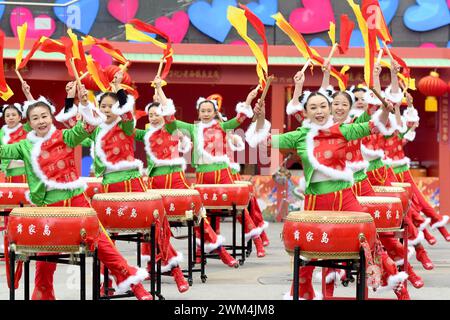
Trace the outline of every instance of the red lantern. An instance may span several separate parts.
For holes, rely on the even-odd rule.
[[[437,97],[443,96],[447,91],[447,84],[443,80],[439,78],[439,74],[435,71],[431,71],[429,76],[427,76],[421,79],[418,84],[418,88],[421,93],[427,96],[425,103],[425,111],[432,112],[437,112],[438,108],[438,104]]]

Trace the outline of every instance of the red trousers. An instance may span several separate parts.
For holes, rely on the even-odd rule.
[[[368,170],[367,175],[369,179],[371,184],[377,186],[390,186],[392,182],[399,182],[396,177],[394,172],[392,168],[387,168],[386,165],[375,170],[369,171]]]
[[[23,175],[22,175],[6,177],[5,182],[8,183],[27,183],[27,178],[25,174]]]
[[[115,279],[119,289],[118,292],[126,292],[132,284],[136,284],[144,280],[147,276],[147,272],[128,265],[127,261],[123,257],[103,230],[99,235],[98,239],[87,239],[89,247],[93,248],[97,244],[99,260],[110,270]],[[56,267],[56,263],[41,262],[36,262],[35,286],[32,298],[34,300],[55,300],[53,285],[53,278]],[[49,205],[51,207],[83,207],[90,208],[90,203],[84,193],[75,197]]]
[[[409,170],[404,172],[397,174],[397,177],[400,182],[407,182],[411,184],[412,188],[414,194],[413,201],[417,208],[419,212],[423,212],[427,217],[431,218],[431,225],[438,223],[443,219],[442,215],[438,214],[431,206],[420,191],[415,182]]]
[[[229,168],[219,170],[210,172],[201,172],[196,174],[197,182],[199,184],[234,184],[233,176]],[[246,240],[253,238],[259,237],[263,229],[257,229],[255,224],[248,211],[249,210],[244,210],[245,218],[245,223],[244,228],[246,235]],[[219,229],[220,223],[219,224],[220,219],[216,218],[217,233],[220,233]],[[241,222],[240,216],[238,219]]]

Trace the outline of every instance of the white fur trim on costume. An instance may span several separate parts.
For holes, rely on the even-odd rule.
[[[196,109],[199,110],[201,104],[205,102],[209,102],[213,104],[214,106],[214,108],[217,112],[218,110],[218,105],[216,100],[209,100],[203,97],[201,97],[197,100],[196,105]]]
[[[4,112],[7,107],[12,106],[16,108],[19,112],[19,114],[21,117],[22,118],[26,118],[26,114],[24,114],[23,110],[22,105],[16,102],[17,103],[11,104],[4,104],[0,112],[0,117],[3,117]]]
[[[408,245],[414,246],[419,244],[423,242],[424,240],[424,236],[423,231],[419,231],[418,235],[415,239],[411,240],[408,241]]]
[[[351,97],[352,107],[356,102],[356,98],[353,92],[351,91],[353,90],[348,90],[344,91]]]
[[[398,272],[397,274],[389,276],[387,282],[388,282],[386,286],[381,287],[377,288],[376,292],[381,292],[393,290],[399,286],[400,284],[408,279],[408,275],[406,272],[402,271],[403,272]]]
[[[182,135],[184,136],[179,140],[178,147],[178,151],[184,154],[188,153],[192,148],[192,142],[190,138],[189,139],[186,135]]]
[[[251,239],[258,237],[259,237],[263,230],[261,229],[263,228],[255,227],[247,233],[245,233],[245,242],[247,242]]]
[[[352,118],[357,118],[361,116],[365,111],[366,110],[356,108],[352,108],[349,113],[349,116]]]
[[[28,101],[28,100],[23,103],[22,108],[23,118],[26,118],[27,111],[29,107],[30,106],[37,102],[36,100]]]
[[[131,287],[131,285],[135,285],[140,283],[145,280],[148,276],[149,275],[146,269],[140,268],[136,268],[136,274],[129,277],[117,285],[116,295],[117,294],[122,294],[127,292]]]
[[[212,155],[204,149],[204,129],[209,128],[217,124],[217,120],[213,120],[208,123],[201,122],[197,124],[197,151],[200,155],[200,164],[205,164],[224,163],[230,166],[230,161],[229,157],[225,154],[220,156],[214,156]]]
[[[347,167],[343,170],[337,170],[329,167],[322,164],[315,158],[314,151],[314,139],[319,133],[319,131],[331,128],[334,124],[332,117],[329,117],[327,123],[321,126],[313,123],[309,125],[310,130],[307,134],[306,138],[307,148],[307,153],[308,159],[314,169],[329,177],[330,178],[339,180],[348,181],[352,183],[354,182],[353,171]]]
[[[287,115],[292,115],[297,113],[300,112],[304,111],[304,109],[302,104],[298,102],[295,105],[292,99],[288,104],[286,108],[286,111]]]
[[[293,300],[293,295],[291,295],[291,290],[288,290],[283,296],[283,300]],[[315,298],[312,300],[323,300],[323,296],[322,293],[318,292],[315,289],[314,292]],[[307,299],[301,298],[299,295],[299,300],[305,300]]]
[[[346,166],[352,170],[353,172],[357,172],[362,170],[366,170],[369,166],[370,165],[368,161],[366,160],[363,161],[353,162],[348,161],[346,162]]]
[[[304,194],[306,190],[306,180],[304,176],[302,176],[299,181],[298,189]]]
[[[305,91],[303,91],[302,98],[300,102],[302,110],[303,109],[305,109],[305,105],[308,99],[312,93],[311,91],[307,90]]]
[[[403,115],[409,123],[410,122],[416,122],[420,121],[420,117],[419,117],[417,109],[413,106],[409,107],[408,106],[406,110],[404,110]]]
[[[99,125],[100,129],[96,138],[95,145],[95,151],[96,155],[102,162],[106,167],[107,172],[111,172],[122,171],[126,170],[137,169],[142,172],[143,168],[143,164],[141,160],[136,159],[132,161],[128,161],[124,160],[118,162],[114,164],[108,161],[105,153],[102,147],[102,142],[103,138],[107,135],[109,131],[113,129],[121,120],[119,117],[113,123],[109,124],[103,123]]]
[[[239,163],[231,162],[230,164],[230,168],[234,171],[238,172],[239,173],[241,169],[241,167]]]
[[[73,105],[68,112],[65,112],[65,108],[62,109],[55,118],[57,122],[65,122],[71,119],[77,115],[78,111],[78,109],[76,105]]]
[[[333,101],[332,95],[333,95],[335,91],[333,87],[330,85],[325,89],[321,87],[318,91],[320,93],[325,96],[330,103]]]
[[[382,134],[386,136],[389,136],[393,134],[397,128],[396,123],[397,122],[392,123],[391,120],[392,119],[389,119],[391,126],[389,129],[383,124],[381,123],[380,119],[382,111],[381,109],[374,113],[371,120],[380,132]]]
[[[228,144],[232,152],[233,151],[241,151],[245,150],[245,144],[241,136],[234,134],[235,135],[230,135],[230,137],[228,140]],[[234,140],[236,140],[236,144],[232,143],[234,142]],[[233,139],[231,137],[231,136],[235,138]]]
[[[157,109],[157,114],[164,117],[167,116],[171,116],[175,114],[176,112],[176,110],[172,99],[167,99],[167,101],[166,105],[160,105]],[[146,109],[147,115],[148,113],[148,109]]]
[[[45,184],[48,189],[65,190],[73,190],[81,188],[84,190],[87,188],[87,184],[80,179],[70,182],[66,183],[62,183],[51,180],[45,175],[40,166],[38,162],[38,159],[41,152],[42,144],[51,138],[57,129],[52,125],[51,129],[49,131],[45,137],[37,137],[34,130],[28,133],[27,138],[33,145],[31,153],[31,162],[33,170],[37,177]]]
[[[245,139],[249,145],[253,148],[254,148],[260,143],[264,141],[266,141],[270,134],[271,124],[268,120],[264,120],[264,127],[257,132],[256,131],[256,122],[251,123],[245,134]]]
[[[401,117],[401,122],[400,124],[398,123],[397,122],[395,115],[392,115],[392,118],[396,120],[395,121],[397,124],[397,129],[400,133],[404,133],[408,130],[406,118],[402,116]],[[392,120],[390,120],[391,122],[392,124]]]
[[[448,222],[449,220],[449,216],[445,215],[444,215],[442,220],[437,222],[432,225],[431,226],[431,230],[434,230],[440,227],[441,227],[445,226]]]
[[[51,111],[52,115],[53,114],[57,111],[56,110],[55,106],[50,103],[45,97],[41,96],[35,101],[34,102],[34,103],[38,102],[42,102],[46,104],[50,107]]]
[[[384,151],[381,149],[373,150],[368,148],[363,144],[361,144],[361,150],[362,154],[366,160],[370,160],[368,161],[374,160],[380,158],[384,158]]]
[[[431,220],[431,218],[427,218],[429,217],[425,218],[425,221],[421,224],[420,225],[418,228],[419,231],[423,231],[429,224],[430,226]]]
[[[29,204],[35,205],[32,201],[30,195],[30,190],[26,190],[24,194],[25,195],[25,199],[27,200]]]
[[[179,266],[180,264],[183,260],[183,255],[181,252],[177,252],[176,251],[177,255],[173,257],[168,261],[167,265],[162,265],[161,270],[162,273],[168,272],[172,270],[175,267]]]
[[[120,116],[133,111],[135,103],[135,98],[131,95],[127,95],[127,102],[122,106],[121,107],[118,101],[112,106],[111,111],[114,114]]]
[[[239,102],[236,106],[236,113],[239,114],[243,114],[248,118],[253,118],[254,114],[254,113],[250,105],[248,105],[244,102]]]
[[[215,250],[221,246],[222,246],[225,241],[225,238],[221,235],[217,235],[217,239],[215,243],[205,243],[204,246],[204,252],[208,254],[209,253]],[[201,243],[200,239],[196,238],[196,243],[198,248],[200,248]]]
[[[395,167],[405,166],[403,165],[410,166],[410,159],[407,157],[404,158],[399,160],[394,160],[390,158],[383,159],[382,161],[385,165]]]
[[[150,128],[146,133],[144,137],[144,144],[145,150],[147,155],[155,165],[155,166],[159,167],[164,166],[171,166],[178,165],[182,166],[183,170],[183,172],[186,168],[186,160],[182,157],[180,157],[172,159],[167,159],[163,160],[156,157],[154,153],[152,151],[150,141],[152,135],[163,128],[163,125],[158,127],[153,127],[151,126]]]
[[[141,260],[141,265],[146,266],[151,260],[151,259],[150,255],[142,255],[140,256]]]
[[[414,255],[415,251],[415,250],[412,246],[408,246],[408,262],[413,255]],[[402,266],[404,263],[404,259],[398,259],[400,260],[396,260],[395,262],[397,266]]]
[[[412,130],[408,131],[403,137],[405,139],[409,141],[414,141],[416,136],[416,131]]]
[[[106,121],[106,116],[96,108],[92,102],[88,102],[88,105],[85,106],[81,104],[79,104],[78,109],[84,121],[90,125],[97,127],[105,121]],[[99,116],[93,116],[95,112]]]
[[[373,105],[377,105],[378,106],[382,105],[382,103],[378,98],[372,91],[372,90],[369,89],[365,92],[364,97],[364,101],[369,104]],[[384,92],[379,93],[383,96],[384,94]]]
[[[345,270],[341,269],[335,269],[334,271],[327,274],[325,278],[326,282],[326,284],[329,284],[334,281],[336,285],[337,284],[342,280],[341,279],[346,276]],[[314,279],[319,282],[321,283],[322,279],[322,271],[323,269],[322,268],[319,272],[315,272],[314,275]]]
[[[23,126],[21,125],[23,124],[19,123],[15,126],[16,127],[10,128],[6,125],[5,124],[2,128],[2,130],[4,134],[2,138],[2,143],[5,145],[9,144],[10,136],[10,135],[18,130]]]
[[[392,93],[392,86],[390,85],[384,90],[386,100],[388,100],[395,104],[401,103],[403,98],[403,94],[400,89],[399,92],[395,93]]]

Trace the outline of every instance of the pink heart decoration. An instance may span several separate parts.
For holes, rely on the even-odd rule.
[[[10,17],[10,26],[15,36],[17,37],[17,26],[20,26],[26,23],[28,24],[27,33],[27,38],[31,38],[36,39],[42,36],[50,37],[55,32],[56,26],[55,22],[50,16],[46,15],[40,15],[34,18],[31,10],[23,7],[17,7],[11,12]]]
[[[447,0],[447,4],[449,9],[450,9],[450,0]]]
[[[437,48],[437,45],[433,43],[429,42],[425,43],[423,43],[418,47],[423,48]]]
[[[237,40],[230,42],[230,45],[238,45],[242,46],[243,45],[247,45],[247,43],[245,41],[241,40]]]
[[[163,16],[155,20],[155,27],[159,29],[165,33],[169,36],[173,43],[181,43],[188,31],[189,27],[189,17],[187,13],[183,11],[179,11],[173,14],[172,18],[167,17]]]
[[[103,51],[103,50],[96,46],[92,46],[90,53],[94,60],[100,64],[103,69],[104,69],[112,64],[112,57]]]
[[[321,32],[328,31],[330,22],[335,22],[334,13],[330,0],[324,0],[320,1],[314,0],[302,0],[304,8],[298,8],[292,11],[289,18],[290,23],[298,32],[306,34],[317,33]]]
[[[139,7],[139,0],[109,0],[107,7],[109,13],[116,19],[123,23],[127,23],[130,20],[134,18],[136,14]]]

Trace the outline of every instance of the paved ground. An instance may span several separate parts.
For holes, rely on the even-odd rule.
[[[289,256],[285,252],[280,237],[283,224],[271,223],[269,230],[271,245],[267,248],[267,255],[263,258],[257,258],[254,252],[243,265],[237,269],[227,267],[217,260],[209,260],[206,269],[208,278],[206,283],[201,283],[198,273],[194,275],[194,284],[187,293],[179,294],[173,281],[170,277],[163,277],[163,294],[166,299],[193,300],[211,299],[216,300],[279,300],[290,287],[291,281],[291,264]],[[431,271],[424,270],[413,257],[412,264],[425,282],[425,286],[419,290],[409,286],[410,294],[412,299],[423,299],[450,300],[450,244],[443,241],[439,234],[435,233],[439,243],[432,247],[426,246],[431,258],[435,264],[435,269]],[[78,282],[78,268],[71,266],[59,265],[55,277],[55,291],[58,299],[78,299],[79,295],[77,290]],[[7,289],[4,262],[0,262],[0,300],[6,300],[9,296]],[[133,264],[136,260],[135,245],[123,242],[118,245],[120,250]],[[338,296],[353,296],[355,291],[355,285],[346,288],[339,286],[335,291]],[[91,299],[91,259],[88,260],[87,298]],[[176,248],[187,254],[187,241],[176,240],[172,242]],[[231,223],[224,223],[222,228],[224,236],[231,238]],[[381,297],[395,298],[395,295],[391,292],[376,294]],[[20,300],[23,296],[23,284],[16,293]],[[31,264],[31,279],[34,279],[34,265]],[[315,287],[319,288],[319,283],[315,282]]]

